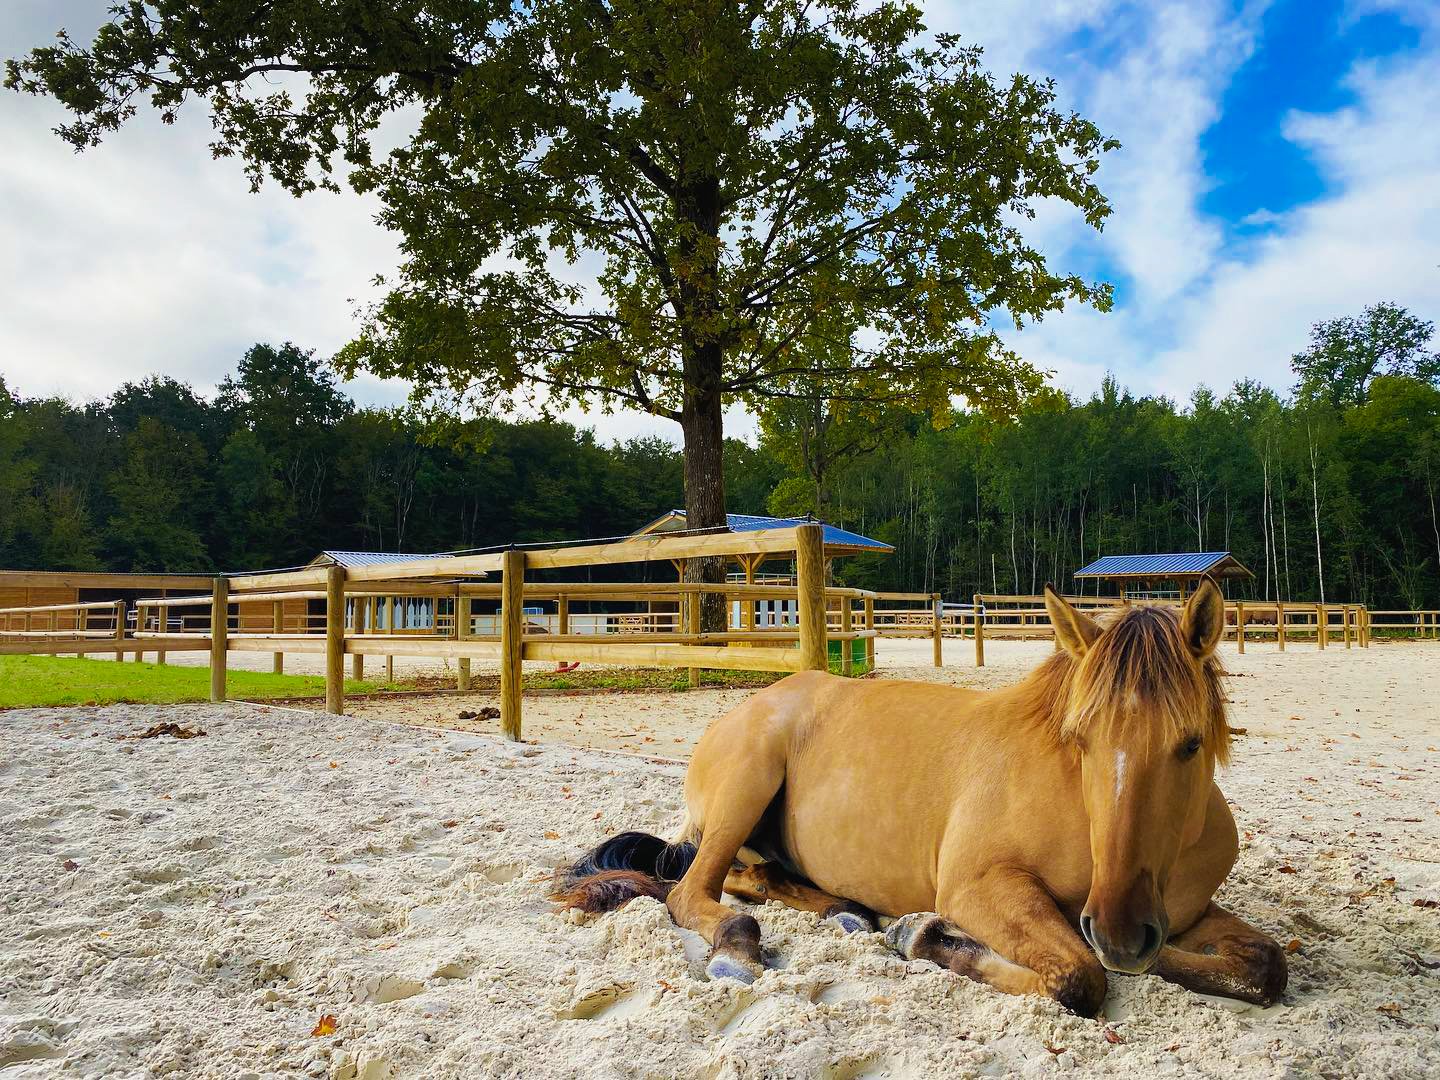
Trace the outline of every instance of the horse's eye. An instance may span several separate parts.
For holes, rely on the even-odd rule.
[[[1182,760],[1188,760],[1194,757],[1200,751],[1202,744],[1202,739],[1198,736],[1192,736],[1183,743],[1179,749],[1179,755]]]

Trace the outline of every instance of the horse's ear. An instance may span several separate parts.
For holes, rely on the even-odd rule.
[[[1181,622],[1182,634],[1193,655],[1201,660],[1213,653],[1224,631],[1225,625],[1224,599],[1214,581],[1207,577],[1189,598]]]
[[[1080,659],[1101,632],[1101,627],[1090,617],[1079,611],[1054,591],[1048,582],[1045,587],[1045,604],[1058,642],[1073,658]]]

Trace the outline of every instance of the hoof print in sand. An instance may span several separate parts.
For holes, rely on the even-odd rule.
[[[353,999],[358,1003],[384,1004],[402,1000],[420,994],[426,988],[422,981],[391,974],[369,977],[358,985],[353,993]]]
[[[591,1020],[603,1017],[617,1017],[638,1011],[644,1003],[632,995],[630,984],[607,984],[578,988],[575,994],[566,1005],[556,1010],[556,1016],[560,1019]]]

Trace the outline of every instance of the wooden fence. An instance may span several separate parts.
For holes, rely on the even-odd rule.
[[[51,619],[37,631],[33,621],[44,609],[6,609],[0,618],[22,620],[22,626],[0,625],[0,653],[84,653],[114,650],[116,655],[192,651],[210,652],[211,700],[224,701],[228,652],[272,652],[275,670],[282,670],[285,652],[325,655],[326,710],[342,713],[345,657],[351,657],[351,675],[362,678],[365,656],[455,658],[461,687],[468,686],[470,662],[476,658],[500,662],[501,727],[511,739],[520,736],[520,674],[523,661],[574,661],[688,668],[695,683],[702,668],[788,672],[829,669],[829,642],[840,642],[840,670],[849,674],[855,662],[851,642],[866,641],[865,661],[873,666],[877,595],[864,590],[826,587],[821,527],[807,524],[787,529],[696,535],[665,534],[610,543],[425,559],[353,568],[334,566],[215,577],[209,595],[139,599],[128,636],[124,601],[72,606],[86,615]],[[797,568],[795,585],[678,583],[658,585],[533,582],[525,578],[530,571],[763,554],[793,554]],[[575,600],[647,598],[676,599],[677,612],[663,630],[653,624],[631,628],[633,632],[576,632],[569,624],[568,605]],[[424,633],[394,631],[397,597],[449,598],[454,613]],[[742,626],[715,633],[701,630],[701,598],[716,593],[741,602]],[[794,603],[796,618],[791,626],[753,626],[754,600],[780,598]],[[554,599],[559,609],[555,633],[529,624],[525,600]],[[247,627],[231,604],[250,611],[269,605],[274,622],[262,631]],[[479,632],[472,606],[476,598],[498,600],[498,615]],[[303,601],[323,608],[323,625],[315,626],[311,615],[286,616],[286,602]],[[108,609],[107,625],[91,630],[91,621]],[[464,582],[465,576],[498,575],[498,581]]]

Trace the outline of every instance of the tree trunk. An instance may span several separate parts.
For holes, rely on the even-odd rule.
[[[681,421],[684,440],[684,471],[687,530],[724,529],[727,525],[723,468],[723,413],[720,387],[722,356],[718,345],[705,345],[690,351],[685,360],[687,386]],[[686,581],[723,584],[726,564],[723,558],[689,559],[686,565]],[[727,628],[727,613],[724,596],[708,593],[702,603],[702,632],[724,632]]]

